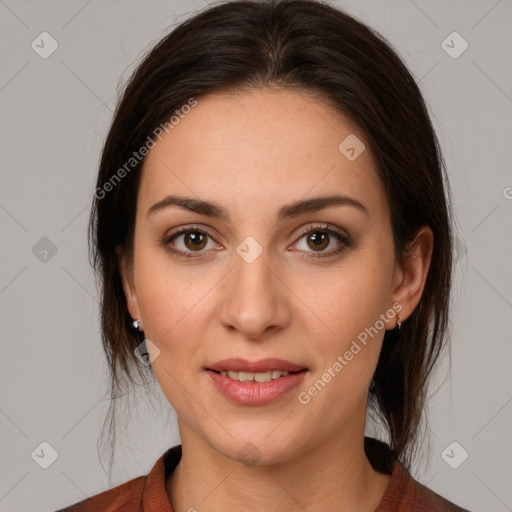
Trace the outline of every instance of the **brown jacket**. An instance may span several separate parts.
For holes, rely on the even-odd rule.
[[[150,472],[148,476],[140,476],[112,489],[101,493],[56,512],[172,512],[165,485],[166,478],[176,467],[181,457],[181,444],[169,449],[159,458]],[[455,505],[427,488],[412,478],[399,462],[394,462],[391,466],[391,479],[380,503],[375,512],[469,512]],[[381,471],[390,466],[390,461],[386,457],[387,445],[366,437],[365,449],[368,457],[375,469]]]

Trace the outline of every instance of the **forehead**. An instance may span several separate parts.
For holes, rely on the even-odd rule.
[[[311,93],[286,89],[271,90],[267,89],[248,92],[214,94],[199,98],[195,107],[181,117],[179,121],[151,150],[145,160],[139,193],[140,206],[146,211],[154,203],[168,194],[180,194],[213,200],[224,205],[234,214],[270,212],[276,211],[281,204],[306,197],[337,193],[349,195],[361,201],[373,215],[387,214],[387,204],[383,185],[378,175],[374,158],[362,132],[330,105]],[[352,146],[358,152],[365,148],[355,160],[348,158]]]

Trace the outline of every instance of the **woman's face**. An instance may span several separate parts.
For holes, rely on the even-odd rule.
[[[281,90],[262,90],[236,95],[218,94],[198,99],[197,105],[154,146],[145,162],[138,193],[132,283],[129,270],[124,272],[124,284],[131,316],[141,319],[145,335],[160,351],[152,349],[153,371],[163,391],[178,416],[182,438],[195,439],[231,459],[250,459],[261,464],[288,460],[336,437],[359,439],[365,423],[367,390],[377,363],[385,330],[395,328],[397,289],[403,277],[394,257],[388,202],[369,147],[360,130],[309,93]],[[282,376],[268,383],[244,382],[207,370],[220,361],[238,357],[251,363],[275,357],[306,369],[297,376]],[[348,198],[340,202],[314,207],[314,199],[338,195]],[[164,202],[170,196],[186,199],[197,211]],[[291,207],[312,200],[312,207]],[[190,230],[173,237],[178,227]],[[215,204],[216,208],[206,207],[203,202]]]

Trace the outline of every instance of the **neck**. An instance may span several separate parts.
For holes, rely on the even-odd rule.
[[[259,511],[263,509],[269,512],[287,510],[293,512],[336,510],[374,511],[378,506],[389,482],[389,475],[379,473],[373,469],[364,452],[364,436],[341,437],[311,447],[290,460],[274,464],[260,465],[247,465],[224,456],[180,425],[182,444],[182,458],[166,483],[167,491],[174,511],[203,510],[207,511],[236,510]]]

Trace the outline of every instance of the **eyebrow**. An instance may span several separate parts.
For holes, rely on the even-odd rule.
[[[277,219],[278,222],[299,216],[305,213],[313,213],[334,206],[350,206],[355,208],[369,216],[369,211],[362,203],[355,199],[345,195],[326,195],[294,202],[283,206],[279,209]],[[150,207],[147,213],[147,218],[169,207],[174,206],[199,214],[226,221],[230,221],[230,215],[227,209],[220,205],[214,202],[187,197],[174,195],[169,195],[164,198]]]

